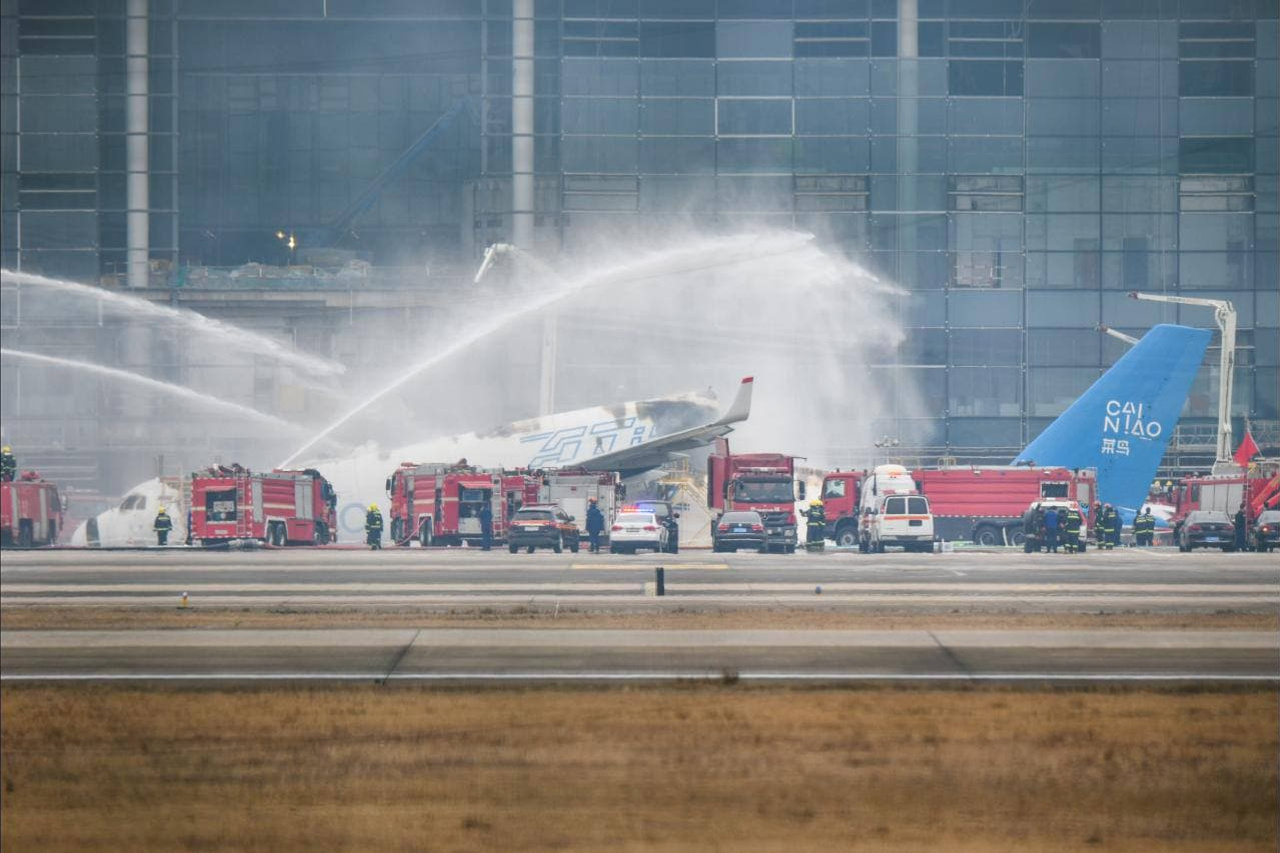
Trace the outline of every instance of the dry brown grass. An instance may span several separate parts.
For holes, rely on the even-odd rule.
[[[1041,629],[1045,630],[1116,629],[1185,630],[1280,630],[1280,614],[1273,609],[1255,612],[1223,611],[1214,613],[1158,612],[1017,612],[986,608],[929,612],[887,609],[877,611],[812,607],[766,607],[723,610],[691,608],[635,611],[516,606],[431,610],[420,608],[301,607],[284,610],[196,607],[185,609],[174,607],[5,607],[0,615],[4,630],[151,628],[310,628],[485,627],[639,629],[859,629],[864,630]]]
[[[1275,851],[1277,846],[1277,735],[1280,701],[1274,692],[763,689],[728,686],[632,689],[445,690],[416,687],[289,688],[178,690],[99,686],[8,686],[3,689],[3,837],[5,850],[658,850],[1125,851]]]

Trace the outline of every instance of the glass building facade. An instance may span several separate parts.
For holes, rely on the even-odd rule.
[[[1261,422],[1280,420],[1280,247],[1277,0],[539,0],[533,4],[535,228],[539,247],[572,249],[603,222],[621,230],[686,226],[720,231],[760,224],[804,229],[903,287],[897,306],[908,340],[874,369],[919,386],[938,406],[927,423],[911,425],[931,448],[1017,448],[1028,442],[1116,358],[1124,345],[1098,332],[1099,324],[1135,334],[1162,320],[1212,327],[1208,310],[1131,301],[1131,290],[1232,300],[1240,315],[1234,414]],[[520,0],[267,0],[215,2],[151,0],[152,255],[194,265],[283,261],[278,232],[320,229],[340,215],[453,104],[465,99],[477,108],[447,128],[353,220],[341,243],[389,266],[424,255],[466,269],[486,243],[510,237],[515,17]],[[124,0],[4,0],[4,264],[88,278],[123,260],[121,72]],[[1217,352],[1210,350],[1183,425],[1214,423]]]

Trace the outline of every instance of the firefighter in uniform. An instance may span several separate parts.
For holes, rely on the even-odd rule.
[[[481,530],[481,543],[483,551],[490,551],[492,545],[493,523],[493,516],[492,509],[489,502],[486,501],[481,505],[478,516]]]
[[[11,482],[15,480],[17,468],[16,459],[10,447],[6,445],[0,451],[0,480],[7,482]]]
[[[167,539],[169,534],[172,529],[172,521],[170,517],[163,506],[159,506],[158,511],[153,524],[153,528],[157,537],[157,545],[162,546],[167,545]]]
[[[365,530],[368,544],[372,550],[381,550],[381,539],[383,527],[383,519],[376,504],[370,504],[366,517]]]
[[[1099,547],[1110,551],[1114,546],[1114,535],[1118,519],[1116,512],[1110,504],[1105,504],[1099,513],[1098,528],[1098,539]]]
[[[1065,511],[1064,518],[1065,541],[1064,546],[1066,553],[1078,553],[1080,549],[1080,533],[1082,522],[1082,517],[1078,508],[1074,506],[1068,506]]]
[[[1133,528],[1135,536],[1135,542],[1138,547],[1147,547],[1153,544],[1155,521],[1154,517],[1151,513],[1149,506],[1144,506],[1141,512],[1135,516]]]
[[[825,511],[822,501],[816,499],[811,501],[806,514],[806,551],[824,550],[825,542],[825,530],[826,520]]]

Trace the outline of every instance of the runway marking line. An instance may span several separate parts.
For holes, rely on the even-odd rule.
[[[570,570],[636,570],[651,571],[657,568],[659,564],[618,563],[612,562],[610,563],[574,563],[570,565]],[[693,570],[699,570],[720,571],[729,569],[729,565],[725,563],[709,563],[705,564],[691,563],[661,564],[664,570],[684,571]]]

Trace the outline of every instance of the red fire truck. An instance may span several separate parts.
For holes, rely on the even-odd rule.
[[[597,505],[604,517],[605,527],[601,542],[608,545],[608,534],[619,505],[625,498],[625,487],[618,473],[589,471],[579,468],[540,470],[533,475],[539,480],[538,502],[544,504],[556,504],[578,522],[581,537],[586,537],[585,526],[586,512],[591,498],[596,498]]]
[[[1022,544],[1022,516],[1033,501],[1051,499],[1077,501],[1083,510],[1089,508],[1096,497],[1096,473],[1091,469],[1078,470],[1058,467],[988,466],[950,466],[912,470],[912,476],[920,493],[928,497],[934,518],[935,536],[948,541],[967,540],[986,546]],[[823,484],[824,509],[827,520],[827,535],[843,546],[850,547],[858,543],[857,509],[864,472],[838,471],[826,475]]]
[[[31,547],[55,544],[63,526],[64,501],[60,498],[55,484],[42,480],[35,471],[24,471],[17,480],[0,482],[0,547]]]
[[[793,554],[797,544],[797,520],[794,501],[805,498],[803,481],[797,482],[795,475],[795,457],[778,453],[731,454],[727,438],[716,438],[713,451],[708,458],[707,498],[709,507],[719,515],[732,510],[755,511],[761,514],[766,530],[768,546]]]
[[[476,544],[481,540],[480,508],[487,503],[492,511],[494,543],[504,539],[510,518],[525,503],[538,503],[539,481],[521,472],[500,472],[478,469],[461,462],[454,464],[431,463],[427,464],[403,463],[385,482],[390,499],[389,520],[391,538],[398,544],[406,545],[415,538],[423,545],[459,545],[465,542]]]
[[[255,473],[238,465],[224,466],[218,465],[193,474],[191,480],[191,540],[203,545],[223,543],[233,540],[255,540],[272,545],[322,545],[334,541],[336,526],[336,496],[330,483],[314,469],[288,470]]]
[[[1247,472],[1225,475],[1211,475],[1184,478],[1174,487],[1173,502],[1175,510],[1169,521],[1171,526],[1179,524],[1189,512],[1196,510],[1217,510],[1233,516],[1243,503],[1245,510],[1247,523],[1251,524],[1266,509],[1280,509],[1280,460],[1271,459],[1252,464]]]

